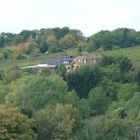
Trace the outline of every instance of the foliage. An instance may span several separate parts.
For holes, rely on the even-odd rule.
[[[50,35],[49,37],[48,35],[47,42],[49,46],[57,46],[58,45],[58,41],[56,37],[54,35]]]
[[[99,80],[101,75],[99,70],[96,66],[95,68],[93,67],[82,67],[84,68],[80,68],[67,74],[66,76],[66,80],[68,84],[69,88],[69,90],[75,90],[80,98],[87,97],[89,92],[91,89],[92,88],[96,86]]]
[[[0,104],[4,104],[6,105],[0,105],[0,125],[4,125],[0,129],[0,139],[30,139],[28,140],[37,139],[34,130],[37,131],[37,137],[41,140],[52,139],[91,140],[130,140],[135,139],[136,128],[140,126],[140,95],[139,90],[140,80],[139,63],[140,59],[139,46],[135,47],[132,46],[140,44],[140,33],[132,29],[120,28],[113,31],[102,31],[86,39],[79,30],[72,30],[67,27],[61,28],[52,28],[29,31],[24,29],[20,34],[0,33]],[[64,51],[74,56],[83,54],[83,51],[95,52],[87,55],[90,56],[95,54],[95,53],[104,55],[102,62],[95,66],[82,67],[72,71],[67,72],[66,68],[63,65],[54,69],[46,69],[39,73],[35,69],[29,70],[22,69],[26,66],[32,65],[44,62],[48,58],[60,56],[64,56],[64,52],[58,53],[53,52]],[[14,107],[7,106],[7,104],[16,106]],[[37,123],[37,129],[35,122],[35,118]],[[26,113],[28,117],[24,115]]]
[[[127,101],[133,97],[134,93],[139,91],[139,86],[136,84],[130,84],[129,83],[121,85],[119,90],[118,91],[118,95],[117,96],[119,100],[123,100]]]
[[[135,68],[139,69],[140,67],[139,68],[140,64],[139,66],[140,62],[139,64],[140,59],[139,55],[140,57],[140,46],[134,46],[134,47],[119,49],[111,50],[99,52],[96,52],[96,53],[106,56],[118,57],[122,56],[126,57],[131,60],[131,61],[135,67]]]
[[[121,73],[127,72],[131,70],[132,70],[133,67],[131,66],[133,66],[131,60],[124,56],[114,57],[116,56],[108,56],[110,57],[105,56],[104,58],[103,56],[103,59],[101,63],[102,67],[103,66],[114,64],[117,64],[119,68]]]
[[[76,93],[77,92],[71,91],[70,93],[69,91],[66,97],[68,103],[71,104],[72,104],[72,106],[78,110],[80,115],[82,118],[86,118],[90,116],[91,108],[90,108],[88,100],[83,98],[84,99],[80,99]]]
[[[108,30],[103,31],[103,30],[97,33],[90,37],[89,38],[87,41],[87,43],[88,43],[90,47],[99,49],[100,48],[104,48],[102,49],[107,50],[119,48],[133,47],[135,45],[139,45],[140,41],[140,33],[135,31],[136,30],[124,28],[119,28],[112,31],[108,31]]]
[[[109,64],[111,65],[106,65],[105,67],[105,65],[101,68],[102,76],[103,74],[103,79],[110,79],[110,80],[115,82],[118,81],[116,82],[120,81],[121,77],[121,73],[118,65],[114,64]]]
[[[11,81],[15,80],[20,77],[21,73],[21,71],[19,67],[16,66],[12,68],[7,72],[5,79],[6,77],[7,82],[11,82]]]
[[[61,47],[65,49],[77,46],[77,44],[75,38],[70,34],[66,35],[65,34],[64,39],[63,37],[60,41],[60,46],[63,46]]]
[[[49,106],[44,109],[43,109],[36,113],[35,117],[37,121],[38,127],[37,129],[38,137],[39,140],[46,140],[46,139],[50,140],[55,139],[53,140],[58,140],[73,139],[73,135],[77,132],[82,125],[81,119],[78,113],[77,109],[73,108],[72,105],[68,104],[64,105],[60,104],[58,104],[54,106]]]
[[[108,107],[111,102],[110,98],[107,97],[103,90],[103,88],[99,87],[97,87],[95,88],[90,91],[88,99],[89,101],[90,106],[92,110],[92,114],[95,115],[105,113],[105,112],[108,108]]]
[[[135,76],[134,70],[131,60],[126,57],[122,56],[117,57],[109,56],[110,57],[105,56],[105,58],[104,56],[100,64],[100,65],[104,67],[101,69],[103,73],[103,75],[107,78],[111,79],[112,81],[116,82],[121,81],[119,82],[125,83],[132,82],[132,80],[136,79],[134,78]]]
[[[23,82],[23,83],[20,87],[22,88],[18,89],[17,89],[7,96],[7,102],[16,105],[26,112],[34,112],[44,107],[49,104],[54,104],[60,102],[65,102],[65,95],[67,92],[67,86],[65,82],[58,76],[54,75],[47,78],[46,77],[32,76],[30,77],[29,75]],[[13,95],[15,96],[12,96]]]
[[[0,81],[3,81],[5,79],[5,75],[3,70],[0,70]]]
[[[8,94],[10,90],[10,87],[7,85],[2,85],[4,84],[0,85],[0,104],[4,104],[5,103],[5,99]]]
[[[65,65],[60,65],[59,67],[58,65],[57,71],[56,69],[57,74],[64,78],[65,78],[67,70],[66,69]]]
[[[45,40],[43,41],[39,44],[39,48],[41,53],[45,53],[48,49],[48,45],[46,41]]]
[[[105,120],[105,124],[104,125],[103,130],[102,134],[103,132],[102,140],[121,140],[125,139],[126,140],[130,140],[134,139],[133,128],[132,130],[133,124],[132,126],[131,122],[123,120],[124,119],[119,119],[120,118],[116,119],[109,119]]]
[[[1,51],[0,54],[0,60],[4,59],[5,57],[4,52]]]
[[[36,139],[36,135],[34,131],[35,127],[35,123],[33,119],[29,119],[28,117],[23,114],[21,114],[19,110],[16,108],[4,105],[0,105],[0,139],[3,140],[15,140],[20,139],[25,140],[29,139],[30,140],[34,140]]]
[[[71,48],[75,48],[80,44],[84,44],[84,38],[81,31],[79,30],[71,30],[67,27],[60,28],[56,27],[58,28],[52,28],[36,30],[28,31],[30,30],[24,30],[18,34],[6,33],[1,33],[0,36],[0,50],[2,47],[2,51],[0,54],[0,59],[7,59],[11,58],[18,59],[25,59],[24,55],[26,54],[30,55],[34,57],[40,54],[40,53],[44,53],[48,51],[49,51],[49,53],[59,52],[63,50],[61,49]]]
[[[98,140],[102,139],[102,134],[103,136],[102,131],[102,130],[104,123],[105,116],[103,115],[99,115],[101,116],[88,117],[90,118],[85,121],[87,129],[88,129],[89,140]]]
[[[135,127],[140,125],[139,120],[139,114],[140,116],[139,111],[139,105],[140,107],[139,102],[139,92],[136,96],[135,94],[134,96],[131,100],[127,102],[126,106],[128,111],[127,110],[127,115],[128,119],[133,121]]]

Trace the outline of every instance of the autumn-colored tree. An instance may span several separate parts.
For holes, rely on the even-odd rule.
[[[19,67],[16,66],[14,67],[9,70],[8,71],[6,75],[6,80],[9,82],[16,79],[20,77],[21,71]]]
[[[47,39],[47,42],[49,46],[57,46],[58,45],[58,41],[56,37],[54,35],[50,35]]]
[[[26,116],[25,115],[20,113],[20,111],[16,108],[4,105],[0,105],[0,140],[36,140],[36,134],[35,134],[33,129],[35,128],[35,123],[33,119],[30,119]]]
[[[61,38],[59,42],[61,47],[65,49],[68,48],[76,47],[77,45],[77,43],[73,35],[72,34],[68,34],[63,37],[65,38]]]

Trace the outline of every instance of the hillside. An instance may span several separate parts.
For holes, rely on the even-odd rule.
[[[32,65],[41,63],[48,58],[50,58],[60,56],[65,54],[62,52],[58,52],[60,53],[46,54],[42,54],[38,56],[27,59],[12,59],[4,60],[0,60],[0,70],[2,70],[6,71],[15,66],[22,67]]]
[[[140,124],[140,41],[140,33],[130,29],[119,29],[112,31],[102,31],[88,38],[84,37],[80,30],[70,30],[67,28],[56,28],[52,29],[44,29],[37,31],[24,31],[17,35],[11,36],[11,34],[1,34],[4,40],[3,46],[1,46],[0,52],[0,127],[0,139],[7,139],[11,138],[15,139],[32,140],[62,140],[66,139],[75,140],[134,140],[140,132],[139,128]],[[76,66],[69,70],[69,63],[75,60]],[[44,62],[47,63],[45,68],[40,66],[42,65],[27,67],[26,66],[39,64]],[[48,68],[49,62],[51,66],[54,59],[57,64],[53,67]],[[66,62],[66,55],[71,59]],[[78,59],[81,54],[83,54],[82,59]],[[59,61],[58,58],[64,58],[63,61]],[[2,37],[0,40],[0,45],[1,45]]]
[[[6,70],[6,71],[11,68],[15,66],[19,66],[20,67],[32,65],[41,63],[48,58],[60,56],[62,56],[66,54],[63,52],[59,52],[57,53],[45,54],[41,54],[38,56],[27,59],[16,59],[4,60],[0,60],[0,69],[2,70]],[[136,46],[134,47],[124,48],[111,50],[105,51],[97,51],[93,53],[90,53],[88,54],[89,56],[94,55],[101,54],[99,55],[112,56],[124,56],[129,58],[132,62],[134,66],[138,69],[140,69],[140,46]],[[71,49],[72,50],[68,50],[68,54],[74,54],[75,52],[75,50]],[[78,55],[78,52],[77,53]]]
[[[105,51],[123,48],[127,48],[136,46],[140,45],[140,32],[138,32],[132,29],[124,28],[119,28],[112,31],[101,31],[88,37],[85,37],[81,31],[77,29],[71,29],[67,27],[60,28],[59,27],[55,28],[52,28],[36,30],[24,30],[19,33],[20,34],[5,33],[1,33],[0,36],[0,60],[9,59],[27,59],[32,57],[36,57],[46,53],[52,54],[50,53],[64,52],[72,50],[76,50],[79,55],[82,51],[86,51],[90,53],[93,52],[100,50],[105,50]]]
[[[111,50],[98,52],[92,53],[95,54],[99,54],[107,56],[123,56],[127,57],[132,61],[135,66],[135,67],[140,68],[140,46],[136,46],[134,47],[126,48]]]

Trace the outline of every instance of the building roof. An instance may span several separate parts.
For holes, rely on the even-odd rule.
[[[63,57],[50,58],[43,62],[43,64],[54,65],[59,65],[64,64],[65,65],[70,64],[73,60],[73,58],[69,56],[61,56]]]

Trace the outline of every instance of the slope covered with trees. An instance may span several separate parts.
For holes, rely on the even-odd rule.
[[[11,58],[22,59],[27,57],[24,57],[28,55],[32,56],[36,56],[40,54],[41,53],[49,52],[51,53],[56,52],[60,52],[69,48],[74,48],[79,46],[84,45],[84,38],[81,31],[79,30],[74,29],[72,30],[67,27],[65,27],[61,28],[43,29],[30,31],[28,30],[24,30],[18,34],[6,33],[1,33],[0,36],[0,47],[1,51],[0,55],[0,59],[7,59]]]
[[[38,54],[46,58],[49,54],[44,54],[47,50],[50,53],[58,51],[71,51],[76,50],[80,52],[85,51],[103,53],[104,55],[100,63],[94,65],[84,66],[67,72],[65,66],[63,65],[53,69],[45,69],[40,72],[32,69],[22,69],[17,66],[11,68],[6,65],[8,71],[0,70],[0,140],[15,140],[19,139],[26,140],[85,140],[134,140],[139,135],[140,119],[140,69],[134,65],[134,61],[129,54],[127,58],[126,56],[115,55],[107,51],[111,49],[118,49],[115,51],[121,51],[117,48],[133,47],[133,45],[139,45],[139,33],[131,29],[122,29],[122,28],[112,31],[102,31],[88,38],[84,37],[80,30],[71,30],[66,27],[62,28],[44,29],[33,31],[24,31],[19,34],[1,34],[1,41],[3,41],[0,52],[1,59],[7,59],[0,62],[6,62],[13,63],[12,59],[20,59],[18,63],[26,61],[27,57],[31,56],[38,62],[43,59],[39,59]],[[1,67],[9,63],[0,63]],[[31,62],[34,59],[28,58]],[[89,55],[94,55],[94,53],[90,53]],[[126,52],[124,48],[122,52]],[[61,55],[58,52],[57,55]],[[105,52],[101,50],[106,50]]]
[[[0,126],[0,138],[3,140],[9,137],[16,139],[20,137],[24,140],[28,139],[49,140],[67,139],[78,140],[100,140],[98,139],[107,140],[133,140],[135,137],[135,131],[140,122],[139,120],[140,84],[140,72],[135,70],[131,61],[125,57],[104,57],[101,63],[95,66],[83,67],[70,72],[67,72],[62,69],[58,68],[54,70],[50,69],[47,69],[41,73],[26,70],[22,70],[17,67],[10,69],[8,73],[0,72],[0,119],[1,117]]]
[[[111,31],[105,30],[107,31],[101,31],[91,36],[87,37],[83,36],[82,32],[79,30],[75,29],[71,29],[67,27],[60,28],[56,27],[58,28],[52,28],[36,30],[24,30],[19,33],[20,34],[5,33],[1,33],[0,36],[0,59],[24,59],[32,57],[35,57],[46,52],[52,53],[57,52],[64,52],[67,50],[75,50],[80,53],[84,51],[92,52],[98,50],[110,50],[120,48],[125,48],[132,47],[138,45],[140,45],[140,32],[138,32],[132,29],[123,28],[119,28],[115,30]]]
[[[87,43],[88,43],[89,51],[91,50],[89,49],[93,50],[93,51],[98,49],[101,48],[105,50],[107,50],[119,48],[123,48],[132,47],[140,44],[140,34],[139,30],[137,33],[136,31],[132,29],[123,28],[119,28],[117,29],[112,31],[104,30],[106,31],[101,31],[88,38]]]

